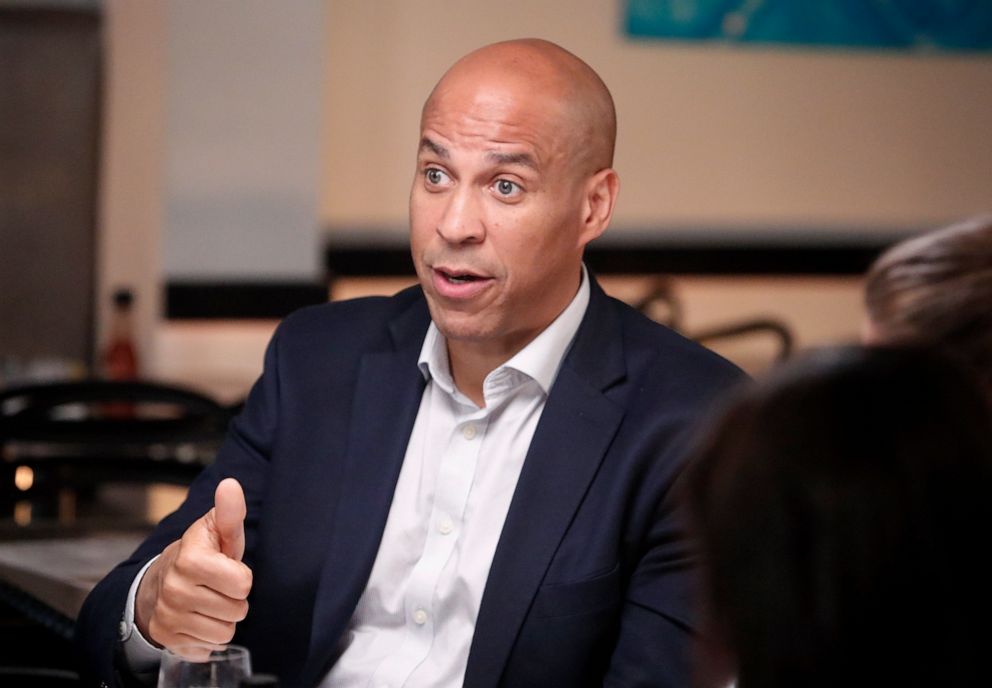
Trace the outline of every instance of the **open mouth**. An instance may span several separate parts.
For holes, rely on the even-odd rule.
[[[493,278],[456,267],[433,267],[433,283],[436,294],[443,298],[459,301],[474,299],[487,290],[493,282]]]
[[[437,271],[445,280],[454,284],[466,284],[479,281],[487,278],[470,273],[450,271],[442,269],[438,269]]]

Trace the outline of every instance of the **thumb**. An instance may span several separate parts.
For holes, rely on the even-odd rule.
[[[246,516],[246,504],[243,490],[239,482],[231,477],[221,481],[218,485],[215,492],[214,523],[219,540],[221,552],[227,556],[238,561],[242,559],[245,547],[244,520]]]

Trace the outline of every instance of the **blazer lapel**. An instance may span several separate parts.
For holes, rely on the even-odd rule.
[[[392,351],[368,353],[362,357],[351,412],[351,420],[341,490],[328,551],[316,593],[309,653],[304,673],[304,685],[316,684],[328,669],[339,637],[344,630],[365,587],[375,559],[414,422],[418,412],[425,381],[416,363],[429,319],[422,299],[393,324],[391,332],[396,348]]]
[[[490,688],[498,684],[512,646],[554,554],[602,460],[623,417],[624,409],[605,395],[604,391],[626,375],[618,319],[608,299],[593,280],[590,306],[550,394],[527,455],[500,538],[487,581],[471,647],[464,685],[473,688]]]

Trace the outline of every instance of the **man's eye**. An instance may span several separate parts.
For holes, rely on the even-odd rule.
[[[435,168],[428,168],[425,173],[428,182],[435,185],[444,183],[445,175],[441,170]]]
[[[521,188],[515,183],[511,181],[503,179],[499,179],[495,185],[496,191],[503,196],[511,196],[516,194]]]

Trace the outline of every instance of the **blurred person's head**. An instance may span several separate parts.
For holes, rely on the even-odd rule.
[[[992,516],[992,436],[988,406],[970,374],[938,353],[912,349],[854,347],[817,352],[784,367],[730,400],[699,446],[687,480],[690,514],[704,554],[706,629],[700,675],[715,666],[736,668],[739,688],[877,685],[962,686],[986,681],[992,572],[985,553]]]
[[[867,317],[864,329],[864,341],[869,344],[922,345],[938,347],[968,364],[977,372],[988,393],[992,396],[992,215],[973,219],[903,241],[890,248],[877,259],[868,271],[865,290]]]

